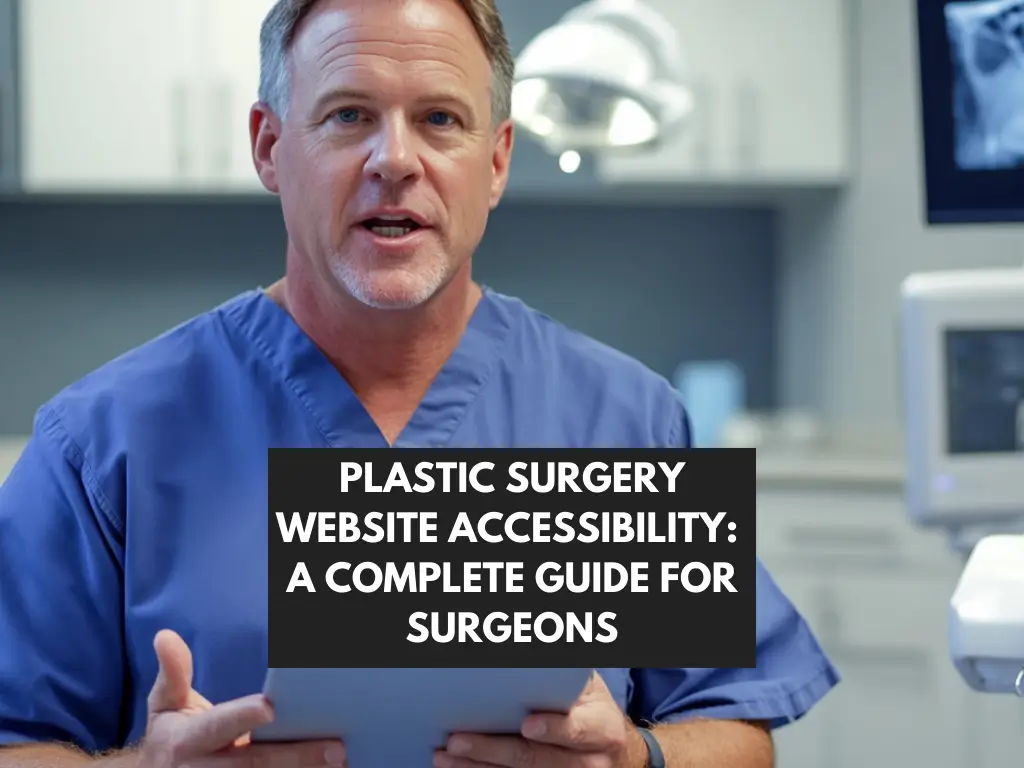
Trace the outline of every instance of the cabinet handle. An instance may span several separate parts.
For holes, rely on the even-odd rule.
[[[222,82],[213,89],[212,95],[214,100],[211,111],[213,116],[212,135],[217,138],[214,147],[213,168],[214,178],[226,181],[230,177],[232,155],[234,124],[233,104],[231,99],[232,93],[232,84],[228,82]]]
[[[13,81],[9,82],[0,81],[0,191],[5,187],[16,188],[20,182],[19,175],[19,128],[16,122],[18,116],[16,98],[16,87]]]
[[[7,168],[7,161],[9,150],[13,155],[13,148],[7,148],[7,137],[5,121],[5,116],[7,113],[7,86],[5,82],[0,81],[0,186],[4,185],[8,173]]]
[[[693,163],[696,170],[707,171],[711,163],[711,139],[713,127],[712,114],[712,93],[706,79],[694,79],[691,86],[695,104],[694,114],[695,120],[693,139]]]
[[[756,86],[749,82],[742,82],[737,89],[737,158],[740,167],[746,170],[753,170],[758,164],[759,133],[758,129],[760,124],[760,94]]]
[[[914,648],[853,646],[840,643],[826,649],[842,676],[845,667],[856,667],[856,671],[851,671],[851,677],[855,675],[859,678],[870,677],[874,684],[910,682],[921,688],[931,686],[931,663],[927,652]]]
[[[791,526],[788,532],[788,538],[795,546],[811,548],[836,547],[844,549],[869,547],[875,549],[894,549],[898,545],[891,532],[884,529],[851,526],[847,527],[839,527]]]
[[[900,647],[877,647],[840,644],[829,650],[830,655],[848,660],[852,663],[882,667],[888,667],[927,669],[930,665],[927,653],[918,648]]]
[[[189,116],[188,92],[185,83],[179,82],[173,86],[171,95],[172,107],[174,154],[174,160],[178,175],[183,177],[189,175],[192,165],[191,155],[188,138],[190,133],[189,128],[190,123]]]

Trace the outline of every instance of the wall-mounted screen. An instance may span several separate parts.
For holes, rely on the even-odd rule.
[[[1024,0],[917,0],[921,117],[926,209],[929,224],[1024,222]]]

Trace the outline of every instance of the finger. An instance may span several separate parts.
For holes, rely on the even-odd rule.
[[[181,637],[171,630],[160,630],[153,641],[159,667],[157,676],[148,698],[148,706],[150,714],[169,711],[177,711],[188,707],[192,681],[193,669],[191,652]]]
[[[566,763],[569,753],[557,747],[528,741],[517,736],[491,736],[472,734],[456,734],[449,738],[444,753],[454,758],[488,764],[505,768],[555,768]]]
[[[444,751],[440,751],[434,754],[433,764],[434,768],[499,768],[486,763],[477,762],[468,758],[459,758],[451,755]]]
[[[292,743],[263,743],[255,744],[223,754],[215,755],[189,763],[189,768],[251,768],[255,766],[298,768],[343,768],[347,765],[344,747],[339,741],[311,741]]]
[[[609,707],[596,705],[575,706],[568,714],[553,714],[537,713],[526,718],[521,731],[523,736],[531,741],[563,747],[575,751],[601,751],[613,744],[615,735],[623,731],[625,727],[620,727],[621,713]]]
[[[176,739],[176,751],[183,760],[206,756],[234,745],[238,739],[273,720],[273,711],[266,699],[260,693],[216,705],[206,712],[183,719],[179,726],[180,730]]]

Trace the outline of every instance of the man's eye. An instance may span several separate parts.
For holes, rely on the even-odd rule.
[[[353,123],[358,122],[360,115],[359,110],[352,108],[339,110],[335,115],[340,122],[347,123]]]
[[[438,111],[431,113],[428,117],[428,121],[432,124],[438,127],[445,127],[453,122],[454,118],[447,113]]]

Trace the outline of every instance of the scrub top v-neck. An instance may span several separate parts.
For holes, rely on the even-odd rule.
[[[267,354],[286,382],[293,387],[321,431],[327,444],[332,447],[365,448],[388,447],[388,442],[346,381],[285,310],[261,292],[253,292],[244,300],[229,306],[228,313],[236,324],[237,329],[258,344],[265,342]],[[454,433],[480,394],[490,374],[501,359],[512,322],[512,316],[502,297],[485,288],[457,346],[430,386],[417,409],[394,443],[392,447],[448,447]]]
[[[246,292],[119,357],[67,387],[39,409],[27,448],[0,491],[0,743],[61,740],[91,751],[120,747],[145,733],[146,697],[157,672],[151,641],[160,628],[177,630],[194,652],[194,688],[215,703],[260,691],[266,667],[267,546],[266,525],[266,454],[269,447],[385,447],[387,442],[349,386],[291,317],[260,290]],[[424,447],[687,447],[691,437],[686,411],[670,384],[636,361],[562,325],[518,300],[487,289],[462,339],[395,445]],[[757,667],[753,669],[601,669],[601,673],[622,709],[646,721],[669,721],[700,716],[764,720],[777,726],[803,716],[839,679],[803,618],[759,563],[757,575]]]

